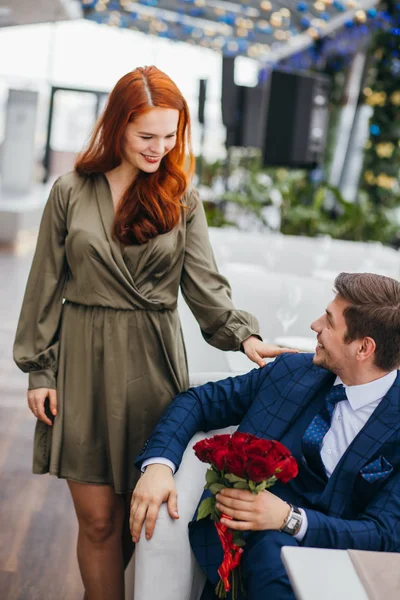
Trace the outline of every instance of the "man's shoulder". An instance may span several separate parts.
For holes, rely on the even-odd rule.
[[[297,377],[299,376],[299,372],[305,375],[305,374],[311,370],[317,373],[329,373],[326,369],[319,367],[313,363],[314,353],[299,353],[295,354],[289,353],[285,353],[276,358],[271,365],[271,369],[269,372],[270,377],[274,379],[279,379]]]
[[[301,368],[318,368],[313,363],[314,353],[285,353],[278,357],[275,361],[277,366],[279,365],[286,368],[291,371],[297,370]]]

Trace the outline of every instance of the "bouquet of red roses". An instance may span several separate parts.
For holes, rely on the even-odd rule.
[[[211,465],[206,474],[206,482],[205,489],[209,489],[213,495],[203,500],[199,506],[197,520],[209,517],[214,521],[224,552],[223,561],[218,570],[221,579],[217,586],[216,591],[218,598],[225,598],[232,587],[233,598],[236,598],[237,572],[245,543],[240,532],[231,530],[219,522],[221,516],[228,517],[220,513],[216,507],[215,495],[225,487],[248,490],[255,494],[265,490],[279,480],[285,483],[296,476],[298,472],[297,462],[286,447],[278,441],[262,439],[250,434],[239,432],[232,434],[219,435],[197,442],[194,446],[195,455],[202,461]],[[232,586],[230,581],[232,573]]]

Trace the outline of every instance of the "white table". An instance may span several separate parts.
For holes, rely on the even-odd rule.
[[[281,555],[297,600],[368,600],[368,596],[353,566],[351,559],[346,550],[336,550],[315,548],[293,547],[282,547]]]

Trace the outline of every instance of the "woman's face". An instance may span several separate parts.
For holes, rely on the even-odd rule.
[[[151,110],[128,124],[124,133],[122,150],[123,156],[123,161],[135,168],[150,173],[157,171],[164,156],[173,149],[176,143],[176,138],[179,116],[179,111],[175,109],[161,108],[152,108]]]

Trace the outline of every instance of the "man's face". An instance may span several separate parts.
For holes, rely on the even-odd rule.
[[[350,305],[347,301],[337,296],[326,308],[325,314],[311,324],[311,329],[317,333],[317,343],[316,352],[313,361],[315,365],[325,368],[340,376],[350,373],[356,365],[356,358],[357,350],[360,345],[360,340],[355,340],[349,343],[345,343],[344,340],[347,330],[345,319],[343,312]]]

